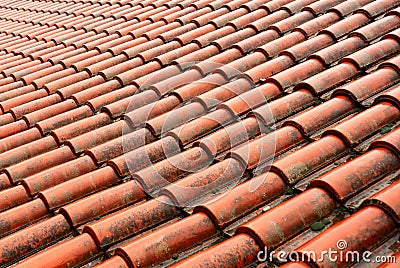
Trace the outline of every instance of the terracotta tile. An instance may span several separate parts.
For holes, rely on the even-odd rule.
[[[131,36],[129,35],[121,37],[118,35],[109,31],[106,33],[109,35],[115,34],[119,37],[115,39],[102,44],[95,47],[95,49],[101,53],[105,53],[107,50],[111,48],[122,44],[133,40]]]
[[[106,167],[89,172],[83,174],[83,175],[72,178],[67,178],[67,180],[56,185],[48,189],[42,189],[38,196],[42,199],[48,209],[52,211],[73,201],[77,200],[94,192],[101,190],[105,187],[110,186],[118,182],[120,178],[117,176],[111,167],[106,166]],[[91,161],[89,156],[86,156],[86,160]]]
[[[117,121],[117,122],[104,126],[76,137],[68,140],[64,143],[67,145],[75,152],[73,153],[79,154],[85,150],[96,146],[104,143],[108,141],[121,136],[123,131],[127,131],[129,129],[127,124],[123,121]]]
[[[11,113],[6,113],[8,114],[4,114],[0,116],[0,126],[6,125],[10,123],[15,122],[15,119]]]
[[[165,76],[169,77],[173,75],[173,73],[169,74],[165,70],[167,69],[163,69],[161,68],[162,66],[157,62],[152,61],[139,67],[119,74],[115,76],[115,79],[119,81],[121,85],[121,86],[125,86],[129,84],[134,84],[135,86],[134,80],[135,80],[141,77],[148,75],[151,77],[155,77],[157,78],[154,79],[158,79],[162,80],[162,77],[157,77],[155,76],[155,71],[159,71],[165,75]],[[176,68],[176,72],[178,72],[179,67],[171,66],[171,68]],[[141,87],[141,86],[136,84],[136,86]],[[149,81],[147,80],[147,78],[145,82]]]
[[[252,110],[253,109],[266,103],[268,100],[281,94],[281,91],[275,86],[264,84],[252,90],[245,92],[242,94],[229,100],[224,103],[219,105],[218,108],[222,108],[226,109],[230,111],[237,116],[241,115]]]
[[[257,260],[256,256],[260,249],[258,244],[253,239],[246,235],[238,235],[228,241],[217,244],[182,261],[174,265],[173,267],[209,267],[214,265],[217,266],[226,266],[230,263],[232,268],[236,265],[240,267],[244,267],[256,261]]]
[[[84,32],[84,30],[80,30],[82,31],[76,31],[81,33],[77,36],[76,37],[65,40],[60,43],[67,47],[70,46],[75,43],[88,38],[92,37],[96,35],[97,34],[91,31],[89,32]]]
[[[9,166],[16,164],[20,162],[41,154],[52,150],[56,148],[57,146],[53,138],[51,137],[45,137],[45,138],[37,140],[27,144],[8,151],[2,153],[1,155],[0,168],[2,169]]]
[[[93,113],[91,109],[87,106],[83,106],[78,108],[61,113],[49,118],[36,123],[35,126],[36,127],[44,134],[46,134],[52,130],[67,125],[76,121],[80,119],[86,118],[92,115],[93,115]],[[50,108],[54,107],[53,105],[52,107],[48,107]]]
[[[139,22],[131,25],[129,25],[117,30],[115,33],[122,37],[129,34],[130,32],[143,27],[150,25],[152,23],[148,20],[144,20],[146,21]],[[136,21],[138,20],[134,19],[132,20],[138,22]],[[142,38],[148,41],[148,39]],[[133,38],[133,36],[130,37]]]
[[[58,51],[54,53],[54,55],[49,54],[45,56],[52,56],[47,59],[48,63],[49,62],[53,65],[59,64],[61,60],[68,58],[81,53],[82,51],[83,53],[83,48],[81,49],[76,49],[72,47],[68,47],[70,48],[65,48],[67,49],[71,48],[69,52],[66,53],[62,51]],[[44,57],[40,56],[42,57],[39,57],[40,60],[44,60]]]
[[[105,82],[105,80],[102,76],[98,75],[93,77],[92,77],[72,84],[57,90],[56,94],[58,94],[65,100],[75,94],[84,90],[101,84]]]
[[[96,223],[84,226],[84,232],[91,234],[98,245],[102,248],[119,241],[120,240],[132,235],[144,228],[147,228],[177,215],[178,212],[176,208],[163,202],[161,202],[167,198],[160,197],[159,200],[152,200],[136,206],[130,209],[113,215]],[[112,232],[113,228],[117,228],[118,232]]]
[[[20,64],[18,62],[18,66],[14,66],[10,68],[8,68],[2,71],[2,73],[5,77],[9,76],[13,77],[16,81],[20,79],[22,77],[26,75],[28,75],[36,71],[42,70],[42,69],[46,68],[51,67],[51,63],[42,63],[38,60],[32,61],[29,59],[24,63]]]
[[[18,106],[29,102],[38,99],[45,97],[48,95],[46,91],[47,90],[42,89],[38,90],[21,95],[1,102],[0,107],[3,113],[9,112],[10,110],[11,109]]]
[[[105,28],[104,31],[107,35],[117,34],[118,31],[123,29],[128,28],[134,25],[136,25],[138,24],[137,20],[131,20],[123,22],[117,24],[117,25],[110,27],[109,26],[106,30]],[[126,10],[128,11],[122,14],[122,12],[120,17],[121,17],[126,14],[130,12],[129,11],[130,10]],[[120,34],[117,35],[121,36]],[[129,38],[131,38],[130,35]],[[117,15],[116,13],[115,15]]]
[[[102,84],[89,88],[77,93],[74,94],[70,97],[77,103],[80,105],[84,104],[86,101],[101,95],[103,95],[112,91],[120,88],[121,87],[119,82],[115,80],[111,80]]]
[[[56,141],[60,144],[67,140],[98,128],[106,125],[112,123],[111,117],[104,113],[100,113],[95,115],[78,121],[60,128],[54,130],[49,133],[54,137]]]
[[[319,15],[324,13],[328,10],[333,7],[341,4],[347,1],[339,0],[335,0],[331,1],[325,1],[321,2],[319,1],[309,4],[301,10],[304,11],[309,11],[313,13],[315,15]]]
[[[127,134],[122,135],[122,137],[119,137],[85,151],[86,154],[90,155],[97,164],[99,164],[130,151],[138,148],[142,146],[155,140],[154,136],[150,133],[151,132],[147,129],[142,128]]]
[[[154,60],[158,62],[163,66],[170,64],[172,61],[189,54],[196,51],[200,49],[200,47],[196,44],[194,43],[190,43],[186,45],[163,54],[154,58]]]
[[[66,159],[65,163],[55,166],[44,171],[25,178],[22,183],[29,194],[33,196],[42,191],[67,181],[84,174],[92,171],[96,169],[96,166],[89,156],[84,156],[86,157],[81,157],[68,162],[67,163],[68,159]],[[52,179],[50,182],[48,179],[50,176]]]
[[[274,40],[271,40],[264,45],[255,50],[264,53],[267,58],[271,58],[277,55],[281,52],[288,48],[305,41],[306,39],[304,35],[302,33],[298,32],[293,32],[281,38]],[[275,34],[273,37],[275,38]]]
[[[68,40],[69,40],[76,37],[81,35],[85,33],[84,30],[80,30],[76,31],[72,31],[63,35],[58,36],[50,40],[56,44],[60,44],[64,42],[64,41],[68,42]]]
[[[75,73],[75,71],[70,73],[72,73],[72,74],[51,82],[47,83],[42,86],[48,93],[49,94],[57,95],[58,97],[58,94],[52,94],[57,92],[61,89],[79,82],[85,80],[89,79],[90,75],[86,72],[81,72]]]
[[[263,8],[269,11],[269,13],[272,13],[280,8],[285,5],[291,2],[290,0],[272,0],[274,1],[270,1],[260,6],[262,7],[259,8]]]
[[[22,145],[41,138],[42,136],[39,130],[35,128],[34,128],[23,131],[22,131],[14,135],[2,139],[2,142],[0,146],[0,152],[2,153]]]
[[[321,187],[326,189],[340,201],[343,202],[347,200],[368,186],[389,174],[398,168],[398,162],[396,156],[386,149],[381,148],[377,148],[372,150],[333,170],[327,174],[315,180],[311,181],[310,186],[313,187]]]
[[[258,4],[250,6],[248,1],[248,3],[244,5],[242,5],[242,7],[247,9],[249,13],[237,18],[230,21],[225,25],[230,26],[231,26],[235,28],[237,30],[241,29],[245,27],[251,23],[262,18],[263,17],[268,15],[268,11],[264,9],[255,9]],[[255,3],[258,1],[251,1]]]
[[[139,22],[139,20],[138,18],[134,18],[139,14],[144,13],[150,11],[154,9],[154,7],[148,6],[147,6],[140,9],[134,9],[130,12],[126,14],[125,14],[121,17],[127,21],[134,19]]]
[[[391,104],[386,102],[382,102],[372,107],[350,119],[331,129],[324,132],[324,135],[328,135],[330,133],[339,137],[345,141],[348,145],[353,146],[359,143],[363,140],[371,135],[382,127],[389,123],[394,121],[399,115],[399,110]]]
[[[219,109],[208,114],[193,120],[168,132],[168,135],[172,135],[176,140],[179,140],[180,144],[184,146],[200,137],[212,132],[217,129],[224,126],[235,119],[230,111],[223,109]],[[164,123],[168,124],[168,118]],[[205,149],[205,147],[202,148]]]
[[[156,101],[160,99],[156,92],[150,90],[146,90],[137,94],[137,95],[141,97],[135,97],[136,95],[131,96],[127,96],[127,97],[120,100],[104,106],[101,110],[105,112],[112,118],[117,118],[122,115],[129,110],[134,110]],[[129,87],[133,87],[137,90],[137,86],[126,86]],[[124,86],[121,90],[125,88]],[[91,102],[95,100],[94,98]],[[108,93],[111,94],[113,93]]]
[[[39,54],[38,59],[42,62],[46,62],[51,59],[58,59],[55,57],[58,57],[60,55],[67,55],[66,57],[70,56],[75,55],[77,54],[76,50],[72,47],[67,47],[57,50],[53,51],[46,54],[40,55]]]
[[[205,77],[194,82],[176,89],[172,92],[170,93],[175,96],[176,96],[183,102],[187,101],[208,91],[221,85],[226,83],[227,82],[224,76],[220,74],[212,74]]]
[[[396,40],[388,38],[367,47],[347,57],[342,59],[341,62],[349,62],[355,65],[361,69],[364,69],[370,66],[377,61],[381,59],[389,56],[395,53],[400,49],[400,44]],[[365,55],[370,55],[366,58]]]
[[[156,57],[168,52],[172,51],[181,47],[180,43],[176,41],[171,41],[166,44],[158,46],[158,47],[141,52],[136,55],[144,61],[142,62],[148,62],[152,60]]]
[[[91,30],[98,34],[104,32],[105,30],[125,22],[126,21],[122,18],[117,19],[113,18],[108,18],[108,20],[101,20],[101,22],[102,24],[97,23],[96,25],[92,25],[89,27],[85,27],[85,30]],[[109,35],[109,33],[106,34]],[[107,23],[105,22],[108,21]]]
[[[167,23],[171,23],[171,22],[175,21],[181,17],[192,13],[196,11],[197,10],[193,7],[187,7],[181,10],[176,9],[176,10],[174,13],[164,16],[161,18],[159,19]]]
[[[272,159],[276,155],[274,154],[279,154],[303,142],[304,142],[304,138],[301,134],[296,128],[288,126],[289,127],[284,127],[274,132],[269,134],[263,135],[252,140],[248,143],[233,149],[230,153],[230,156],[240,161],[247,166],[247,169],[253,169],[259,166],[267,161]]]
[[[8,46],[2,45],[4,46],[0,46],[1,49],[6,51],[7,53],[11,53],[15,51],[16,51],[16,49],[29,45],[31,45],[35,43],[35,40],[29,40],[24,38],[14,44],[8,44]]]
[[[284,71],[272,76],[265,81],[272,83],[280,87],[281,91],[291,86],[295,85],[305,79],[320,72],[324,69],[324,65],[317,60],[311,59],[306,61]]]
[[[324,34],[328,34],[333,38],[337,40],[353,31],[354,30],[368,23],[371,20],[365,14],[361,13],[355,13],[355,14],[344,19],[326,28],[319,33]]]
[[[182,8],[175,6],[162,11],[148,17],[147,19],[154,23],[155,22],[162,20],[163,18],[167,16],[175,13],[182,10],[180,9]],[[166,23],[169,23],[173,21],[175,19],[172,19],[172,21],[165,20]]]
[[[18,53],[22,54],[25,58],[26,57],[32,53],[49,48],[55,46],[55,45],[56,44],[52,43],[39,42],[39,45],[37,45],[31,48],[23,50]]]
[[[188,68],[200,62],[205,61],[205,65],[212,68],[219,67],[217,66],[219,65],[207,63],[209,62],[204,60],[206,60],[214,56],[218,56],[219,50],[216,46],[212,45],[202,48],[179,58],[173,61],[172,62],[173,65],[177,65],[181,70],[189,69]],[[227,52],[228,54],[232,52]]]
[[[279,33],[281,35],[283,35],[298,26],[304,23],[313,19],[314,19],[314,15],[312,12],[308,11],[304,11],[277,22],[270,26],[269,27],[268,29],[272,29]]]
[[[161,189],[160,193],[170,197],[175,204],[180,207],[184,207],[191,205],[198,204],[200,200],[214,195],[213,192],[217,191],[228,184],[231,185],[238,183],[245,170],[243,165],[235,159],[230,158],[222,161],[214,165],[209,166],[202,170],[192,174],[176,182]]]
[[[189,23],[187,24],[174,29],[170,30],[166,32],[161,33],[156,37],[159,38],[165,43],[166,43],[181,35],[196,29],[196,25],[193,23]]]
[[[304,7],[318,1],[312,0],[304,0],[302,1],[291,1],[291,2],[284,5],[281,9],[286,10],[292,14],[290,15],[296,14],[294,13],[300,12],[303,8]]]
[[[5,77],[7,76],[15,70],[16,71],[21,70],[19,66],[19,65],[23,65],[27,64],[28,67],[32,67],[31,66],[40,64],[40,62],[36,61],[38,62],[30,63],[32,62],[31,59],[27,58],[23,58],[12,62],[10,62],[1,66],[0,69],[2,72],[3,77]],[[8,70],[12,68],[14,69],[10,71]],[[8,71],[7,73],[3,73],[4,71]]]
[[[96,256],[99,252],[99,251],[94,241],[89,234],[83,234],[63,242],[38,253],[30,257],[19,263],[18,263],[17,267],[33,267],[42,265],[44,262],[51,266],[58,266],[62,267],[78,265],[88,260],[87,256]]]
[[[0,190],[2,191],[11,187],[12,185],[7,175],[3,173],[4,174],[0,174]]]
[[[28,129],[28,127],[25,121],[21,120],[17,120],[19,121],[13,122],[11,123],[0,127],[0,138],[3,139],[12,135],[17,134],[17,133]]]
[[[129,268],[128,264],[122,257],[115,255],[114,256],[96,265],[97,268],[117,267],[124,268]]]
[[[6,55],[2,56],[0,62],[1,66],[3,66],[3,65],[11,63],[15,61],[20,60],[23,58],[22,55],[4,54]]]
[[[109,41],[110,38],[109,37],[106,33],[96,34],[92,31],[90,31],[90,32],[94,33],[83,39],[76,40],[75,42],[70,44],[70,45],[76,49],[81,48],[85,48],[83,47],[87,44],[91,44],[91,49],[92,49],[98,45],[99,45],[108,41]],[[88,45],[85,49],[86,50],[90,49],[89,48]]]
[[[140,267],[150,267],[155,264],[168,259],[175,253],[183,251],[192,245],[200,243],[206,239],[213,236],[217,233],[214,226],[207,216],[202,213],[197,213],[195,214],[163,228],[121,247],[116,250],[116,254],[123,257],[131,266],[140,265]],[[166,237],[165,242],[168,248],[168,251],[160,251],[159,248],[160,242],[158,242],[161,237]],[[143,244],[149,245],[146,248],[142,247]],[[185,240],[180,239],[185,236]],[[191,231],[196,229],[196,232]]]
[[[90,66],[86,69],[89,73],[93,71],[94,73],[98,72],[100,76],[102,76],[105,80],[109,80],[120,74],[125,72],[136,68],[143,65],[143,60],[137,57],[130,60],[126,60],[127,56],[128,55],[122,54],[124,55],[116,56],[118,57],[117,61],[121,61],[118,65],[113,65],[114,62],[116,57],[114,57],[110,58],[107,62],[102,61],[97,64]],[[108,68],[107,65],[111,65]],[[103,67],[107,68],[103,69]]]
[[[371,144],[370,149],[373,148],[385,148],[392,151],[392,153],[393,153],[399,156],[400,154],[400,145],[397,138],[396,140],[396,138],[398,134],[400,129],[398,128],[388,134],[379,139],[376,140]]]
[[[250,23],[248,27],[252,27],[253,28],[258,32],[260,32],[267,29],[269,26],[277,22],[285,19],[289,17],[291,15],[285,10],[280,10],[276,12],[275,12],[257,20],[254,22]]]
[[[129,118],[129,122],[133,125],[137,125],[142,122],[139,121],[146,122],[146,127],[156,136],[160,135],[181,125],[188,121],[198,117],[205,113],[204,107],[198,103],[194,103],[173,109],[180,104],[179,100],[176,97],[172,96],[169,98],[175,98],[175,104],[167,98],[163,99],[168,101],[153,104],[143,107],[145,109],[141,109],[141,118],[137,119],[133,117],[137,111],[128,114]],[[146,114],[148,114],[146,119]]]
[[[187,32],[179,35],[174,39],[181,43],[182,46],[187,44],[197,38],[216,30],[215,26],[211,24],[207,24],[203,26]]]
[[[190,13],[182,16],[176,19],[176,21],[177,21],[183,25],[187,25],[188,24],[194,19],[211,12],[213,11],[211,7],[196,8],[194,5],[196,4],[194,3],[191,5],[197,10]],[[197,24],[196,25],[197,27]]]
[[[20,181],[22,179],[35,174],[46,169],[75,158],[75,157],[71,151],[68,147],[62,147],[60,148],[41,155],[34,157],[22,162],[15,164],[3,170],[10,178],[14,182]]]
[[[271,170],[278,173],[286,181],[291,184],[298,182],[313,171],[322,167],[333,161],[346,152],[348,148],[344,142],[335,136],[329,135],[321,139],[302,148],[295,153],[290,154],[276,161],[270,166]]]
[[[199,79],[203,77],[202,76],[197,70],[191,70],[184,72],[171,77],[167,79],[154,84],[149,87],[150,90],[154,90],[158,95],[163,96],[177,88],[186,85]]]
[[[396,84],[399,78],[399,73],[394,70],[390,68],[382,68],[372,73],[346,85],[334,91],[334,95],[343,94],[350,97],[357,102],[361,102],[382,90],[382,89],[387,88],[394,84]]]
[[[195,98],[195,100],[201,103],[208,110],[217,105],[221,103],[239,95],[249,90],[252,86],[251,82],[244,79],[234,80],[233,82],[220,87],[218,87],[200,95],[200,96]]]
[[[133,150],[129,152],[127,151],[122,155],[111,160],[106,163],[111,166],[112,166],[121,177],[129,175],[129,174],[140,170],[149,166],[150,165],[166,158],[167,156],[170,157],[180,152],[180,148],[178,142],[174,139],[170,137],[166,137],[159,140]]]
[[[267,59],[263,53],[256,52],[241,58],[242,55],[240,51],[236,49],[230,49],[225,52],[229,51],[234,52],[232,56],[226,60],[228,62],[223,62],[213,61],[220,64],[225,64],[225,65],[216,69],[215,72],[224,74],[228,81],[243,72],[248,70],[260,64],[264,63]],[[209,60],[211,61],[215,56]],[[223,55],[224,53],[219,54]],[[200,64],[195,65],[199,66]]]
[[[87,51],[86,51],[82,49],[79,50],[83,52],[81,53],[76,55],[62,60],[60,60],[60,64],[65,68],[69,68],[70,67],[74,64],[96,56],[100,53],[99,52],[95,50]],[[77,71],[80,71],[78,68]]]
[[[394,218],[397,223],[399,223],[400,221],[400,207],[396,197],[399,191],[399,187],[400,185],[397,181],[388,187],[374,195],[368,199],[363,203],[364,206],[373,205],[381,208]]]
[[[15,233],[11,235],[0,240],[0,246],[2,249],[2,257],[0,261],[1,264],[7,264],[14,259],[27,254],[38,248],[54,243],[54,239],[59,239],[68,234],[71,230],[68,224],[65,219],[62,215],[58,215],[51,218],[47,220]]]
[[[392,234],[395,227],[394,222],[385,212],[378,208],[374,207],[368,207],[358,211],[348,218],[336,224],[321,234],[295,250],[296,253],[303,254],[307,249],[316,253],[316,257],[311,257],[310,262],[315,263],[320,266],[327,265],[325,264],[329,261],[324,258],[321,258],[321,252],[329,248],[342,252],[343,255],[350,251],[356,251],[360,252],[365,250],[369,250],[375,247],[381,243],[381,241],[386,239]],[[342,239],[347,242],[347,247],[342,250],[338,250],[337,241]],[[339,260],[335,263],[339,267],[344,267],[344,265],[349,265],[343,260]],[[364,221],[366,224],[356,224]]]
[[[294,46],[285,50],[282,54],[285,54],[291,56],[295,61],[299,61],[305,58],[311,54],[312,53],[330,45],[333,44],[334,41],[329,35],[323,34],[314,38]]]
[[[98,34],[94,37],[98,37],[95,39],[96,38],[91,38],[94,40],[90,40],[81,46],[87,50],[95,49],[94,48],[100,45],[108,42],[112,40],[114,40],[118,38],[118,35],[106,35],[105,33],[102,33]],[[102,23],[102,21],[99,22]]]
[[[101,216],[134,203],[145,197],[145,193],[136,181],[129,181],[120,185],[103,191],[79,200],[63,207],[59,210],[67,219],[70,224],[75,227]],[[101,171],[104,175],[105,170],[100,168],[97,173]],[[92,210],[93,207],[97,207],[97,210]],[[120,212],[124,214],[124,211]]]
[[[198,26],[196,27],[201,27],[207,24],[212,20],[221,16],[226,15],[224,14],[229,14],[229,10],[228,10],[224,8],[219,8],[221,9],[217,9],[210,12],[208,12],[197,17],[192,19],[191,22],[196,24]],[[216,30],[218,27],[214,25]]]
[[[138,181],[145,191],[149,193],[159,189],[167,184],[176,180],[185,173],[192,173],[207,167],[212,161],[211,156],[207,154],[207,152],[200,148],[195,147],[156,163],[131,175],[137,181]]]
[[[248,193],[252,187],[252,181],[248,181],[235,187],[223,196],[212,201],[195,207],[195,212],[205,212],[219,228],[223,228],[261,205],[266,203],[285,192],[286,187],[285,183],[274,173],[265,173],[254,178],[254,180],[260,182],[254,190],[251,190],[251,194]],[[239,198],[241,202],[234,201]]]
[[[28,202],[28,199],[22,199],[23,204],[9,209],[1,213],[2,222],[1,235],[5,235],[17,230],[26,225],[31,224],[49,215],[47,210],[42,201],[38,199]],[[16,187],[4,191],[5,196],[7,191],[9,192]],[[16,190],[15,192],[9,194],[19,194]],[[24,196],[20,196],[21,198]],[[5,238],[7,239],[7,235]],[[5,249],[3,246],[3,250]]]
[[[279,245],[288,240],[311,225],[313,223],[331,214],[337,206],[336,203],[329,193],[321,189],[315,188],[307,191],[279,205],[255,218],[255,219],[239,227],[236,232],[239,234],[244,233],[252,237],[260,244],[271,249]],[[311,211],[309,207],[314,207]],[[267,222],[271,224],[264,224]]]
[[[0,206],[0,211],[2,212],[9,209],[20,205],[27,202],[31,199],[22,185],[20,185],[4,190],[0,192],[1,199]],[[3,234],[7,232],[7,228],[4,228],[6,229],[2,232]],[[1,226],[4,227],[6,226]]]
[[[388,60],[387,60],[379,65],[379,68],[382,68],[389,67],[395,70],[400,73],[400,56],[394,56],[394,57]]]
[[[318,51],[312,54],[309,58],[314,58],[319,60],[326,65],[330,65],[343,57],[356,52],[362,49],[368,45],[360,38],[356,37],[352,37],[344,40],[328,47]]]
[[[332,124],[337,121],[354,112],[356,108],[356,104],[349,98],[340,96],[332,99],[309,110],[303,113],[299,114],[293,118],[285,121],[284,125],[290,125],[294,126],[300,130],[304,136],[309,136],[315,133],[319,129],[323,128],[330,124]]]
[[[358,36],[362,38],[367,42],[370,42],[376,38],[393,30],[400,24],[400,18],[397,16],[391,15],[393,16],[388,16],[367,25],[351,33],[350,36]]]
[[[338,84],[339,83],[344,82],[350,79],[356,75],[359,71],[357,67],[350,63],[343,63],[332,67],[305,80],[296,85],[295,89],[306,89],[312,91],[316,95],[321,95]]]
[[[248,13],[247,9],[243,8],[239,8],[235,10],[223,15],[213,19],[208,22],[216,26],[216,28],[221,28],[225,26],[228,22],[232,20],[240,17]],[[233,1],[229,3],[233,3],[236,1]]]
[[[385,1],[376,1],[378,2],[374,2],[367,4],[369,5],[363,6],[360,10],[360,11],[365,13],[371,18],[377,17],[378,16],[395,7],[395,3],[393,3]]]
[[[278,73],[294,65],[294,61],[290,57],[286,55],[282,55],[252,68],[246,71],[238,76],[240,78],[245,78],[253,82],[253,83],[257,83],[264,79],[266,79],[272,76],[273,74]],[[253,54],[259,53],[258,51],[254,53]],[[249,56],[252,55],[251,53]]]
[[[32,81],[32,85],[34,85],[36,89],[40,89],[41,88],[45,85],[54,81],[67,77],[76,73],[76,72],[74,69],[70,68],[67,69],[58,71],[54,71],[53,73],[46,75]],[[59,68],[60,64],[57,64],[55,67]],[[21,80],[23,79],[22,77]]]

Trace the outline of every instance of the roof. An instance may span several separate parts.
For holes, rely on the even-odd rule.
[[[400,159],[400,12],[398,0],[154,0],[3,0],[0,7],[0,266],[29,267],[139,267],[161,266],[194,267],[373,267],[380,265],[376,262],[323,258],[325,251],[334,250],[343,254],[370,253],[371,258],[385,256],[387,261],[380,267],[397,267],[393,260],[399,261],[400,187],[399,175]],[[287,253],[283,259],[279,252]]]

